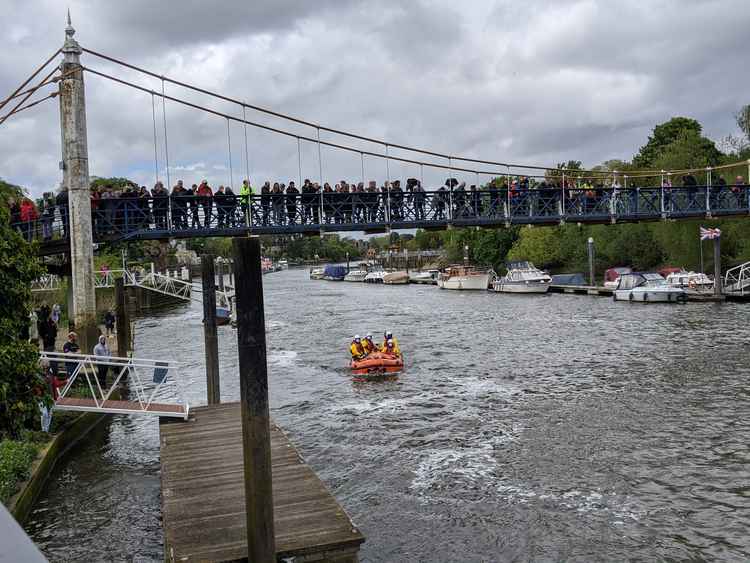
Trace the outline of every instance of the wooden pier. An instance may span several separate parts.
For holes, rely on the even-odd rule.
[[[247,555],[245,490],[244,485],[242,432],[239,402],[191,409],[189,421],[160,420],[162,503],[165,555],[167,561],[226,561],[243,560]],[[307,562],[332,561],[339,563],[354,563],[358,561],[359,546],[365,539],[343,509],[277,426],[272,424],[271,435],[275,541],[277,557]]]
[[[549,291],[553,293],[561,293],[576,294],[600,296],[612,296],[613,292],[611,288],[600,286],[565,285],[556,284],[550,284]]]

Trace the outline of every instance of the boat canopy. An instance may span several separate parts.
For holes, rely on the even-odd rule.
[[[624,274],[628,274],[632,272],[632,269],[628,267],[613,267],[615,268],[610,268],[605,271],[604,278],[605,282],[613,282],[617,280],[617,278]]]
[[[569,274],[559,274],[553,275],[551,280],[551,284],[556,285],[560,285],[583,286],[587,285],[586,279],[582,273],[571,273]]]
[[[536,269],[533,264],[527,261],[514,261],[510,262],[507,262],[506,265],[507,270],[520,269]]]
[[[675,273],[681,273],[685,271],[683,268],[675,267],[665,267],[659,270],[657,272],[665,278],[670,274]]]
[[[325,265],[324,276],[334,278],[339,278],[343,279],[343,277],[347,274],[347,270],[346,266],[338,265]]]

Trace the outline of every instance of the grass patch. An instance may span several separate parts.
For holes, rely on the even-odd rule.
[[[19,483],[29,477],[31,466],[36,458],[40,448],[39,441],[16,441],[7,439],[0,441],[0,500],[3,504],[7,503],[11,496],[17,491]]]

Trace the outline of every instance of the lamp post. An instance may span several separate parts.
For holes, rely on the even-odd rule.
[[[592,237],[588,237],[587,245],[589,268],[589,278],[590,286],[595,286],[594,258],[594,240]]]

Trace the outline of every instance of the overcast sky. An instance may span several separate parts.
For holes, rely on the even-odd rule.
[[[746,62],[750,9],[747,0],[596,1],[592,0],[504,1],[318,1],[263,0],[228,2],[130,0],[126,2],[69,2],[77,39],[84,46],[137,64],[153,71],[331,127],[441,152],[495,160],[550,165],[573,158],[590,167],[610,158],[630,159],[656,124],[679,114],[698,119],[714,140],[736,131],[733,114],[750,100],[750,76]],[[126,176],[151,187],[156,178],[151,95],[121,87],[89,74],[86,78],[90,173],[99,176]],[[59,185],[60,137],[58,103],[53,100],[13,118],[0,127],[0,177],[39,193]],[[230,183],[227,120],[167,102],[166,113],[171,182],[195,183],[206,177],[213,185]],[[0,97],[5,97],[64,41],[65,2],[1,0],[6,38],[0,77]],[[297,141],[248,127],[248,165],[254,185],[265,180],[298,180]],[[362,165],[359,155],[322,148],[322,168],[325,181],[360,180]],[[393,163],[387,168],[378,158],[364,158],[365,180],[423,175],[428,187],[446,177],[444,172]],[[230,128],[232,172],[235,187],[246,174],[244,127],[235,123]],[[84,54],[82,64],[110,72],[157,90],[160,83]],[[167,85],[167,93],[240,116],[241,108]],[[161,104],[156,100],[158,176],[166,181],[166,154]],[[320,178],[317,146],[302,142],[302,177]],[[247,118],[315,137],[314,131],[248,111]],[[322,138],[381,153],[384,148],[322,133]]]

